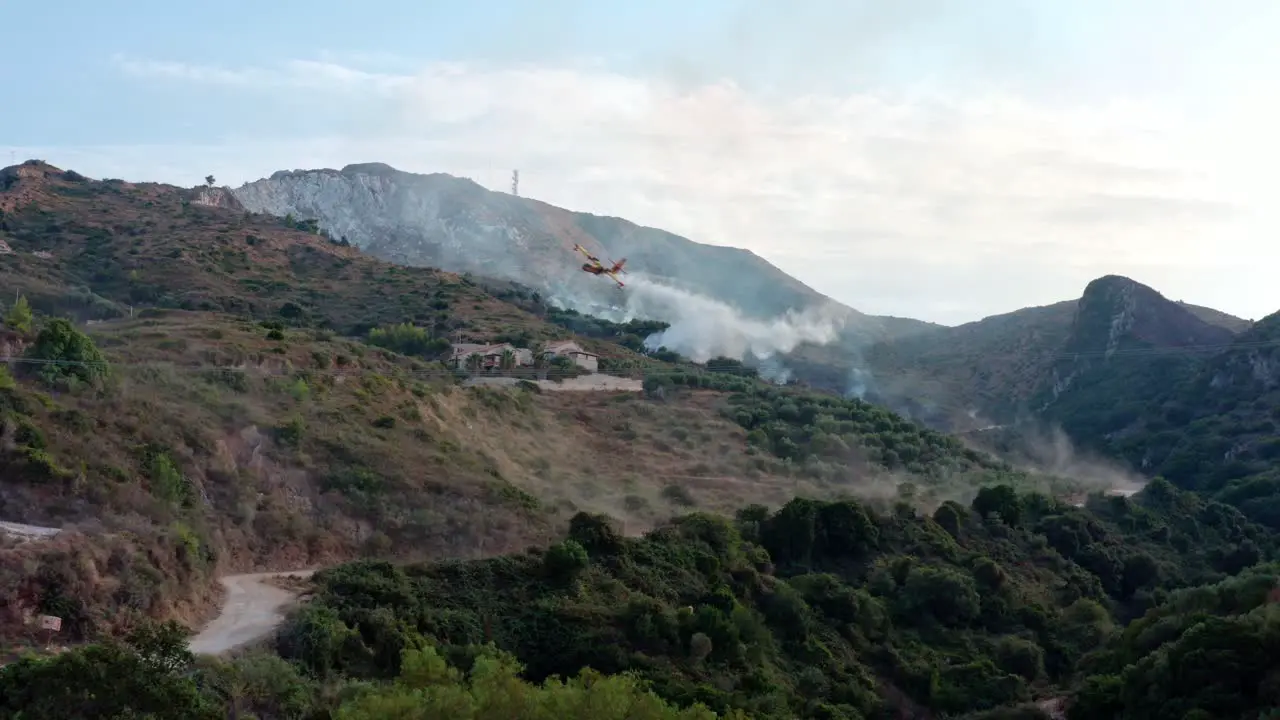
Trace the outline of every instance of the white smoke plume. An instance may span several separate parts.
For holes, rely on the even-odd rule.
[[[846,393],[846,397],[853,397],[859,399],[864,399],[872,383],[873,379],[869,371],[861,367],[853,367],[850,372],[850,378],[849,387]]]
[[[785,385],[791,378],[793,374],[789,368],[785,367],[779,358],[775,357],[767,357],[758,361],[757,371],[760,377],[768,381],[778,385]]]
[[[840,309],[834,304],[809,308],[801,312],[790,312],[770,320],[759,320],[746,317],[737,309],[721,301],[663,283],[639,274],[628,274],[622,304],[605,310],[592,303],[557,297],[551,301],[616,322],[638,319],[658,320],[669,323],[669,328],[646,339],[646,348],[665,347],[700,363],[719,355],[741,360],[750,354],[762,359],[789,352],[802,343],[826,344],[836,340],[842,324]]]

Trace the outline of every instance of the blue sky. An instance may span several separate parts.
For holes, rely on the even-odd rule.
[[[1074,0],[936,0],[767,2],[763,0],[468,2],[223,1],[208,3],[48,1],[0,4],[0,27],[8,28],[0,81],[8,111],[0,113],[0,152],[39,157],[90,175],[194,184],[210,172],[235,185],[283,169],[375,161],[418,172],[449,171],[501,190],[512,167],[521,167],[526,194],[571,208],[626,217],[707,242],[748,247],[835,298],[863,310],[952,322],[1075,296],[1089,279],[1110,272],[1130,275],[1173,296],[1254,318],[1280,308],[1280,293],[1262,267],[1280,262],[1274,239],[1280,223],[1266,190],[1280,151],[1272,129],[1280,125],[1273,84],[1280,61],[1280,4],[1263,0]]]

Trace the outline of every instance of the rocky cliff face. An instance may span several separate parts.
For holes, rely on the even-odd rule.
[[[1152,288],[1122,276],[1106,276],[1090,282],[1078,303],[1071,338],[1065,352],[1101,352],[1106,357],[1112,356],[1128,342],[1159,348],[1193,348],[1201,346],[1220,346],[1231,341],[1235,334],[1231,329],[1205,321],[1188,306],[1171,301]]]
[[[1206,321],[1189,306],[1171,301],[1152,288],[1122,276],[1106,276],[1090,282],[1077,304],[1069,337],[1052,369],[1045,395],[1043,409],[1056,401],[1087,373],[1115,362],[1149,364],[1157,360],[1166,366],[1175,360],[1188,362],[1220,351],[1236,337],[1232,330]]]
[[[1205,374],[1208,387],[1214,391],[1230,388],[1242,397],[1253,397],[1256,403],[1274,409],[1280,420],[1280,403],[1264,399],[1271,393],[1280,392],[1280,313],[1276,313],[1261,320],[1237,338],[1230,350],[1217,357],[1208,366]]]
[[[194,204],[221,208],[236,211],[241,211],[245,209],[228,187],[198,187],[189,192],[190,202]]]
[[[551,294],[601,294],[612,290],[612,284],[579,271],[583,259],[571,250],[577,242],[602,259],[628,258],[628,269],[728,303],[755,317],[774,317],[791,309],[802,309],[831,301],[748,251],[700,244],[664,231],[637,226],[624,220],[573,212],[528,199],[490,191],[473,182],[444,174],[419,175],[400,171],[380,163],[349,165],[341,170],[283,171],[233,190],[236,199],[250,211],[317,219],[323,229],[378,257],[401,264],[424,265],[517,281]]]

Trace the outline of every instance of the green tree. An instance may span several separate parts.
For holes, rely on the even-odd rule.
[[[4,323],[11,329],[17,332],[25,334],[31,332],[33,324],[33,314],[25,295],[18,297],[14,305],[4,317]]]
[[[512,656],[488,646],[481,650],[466,675],[449,665],[433,647],[404,651],[401,674],[394,686],[369,692],[343,704],[335,715],[336,720],[558,720],[716,720],[719,716],[701,704],[679,710],[640,686],[635,679],[624,675],[608,677],[587,669],[566,682],[552,677],[539,686],[521,680],[522,665]],[[730,712],[725,720],[747,720],[741,712]]]
[[[41,365],[39,372],[44,381],[52,385],[60,380],[70,380],[93,384],[106,377],[109,367],[105,357],[89,337],[75,328],[69,319],[55,317],[43,327],[27,353],[27,357],[39,361]]]
[[[227,717],[291,720],[327,716],[317,714],[324,698],[319,691],[318,683],[302,674],[298,666],[268,652],[259,652],[226,661],[204,658],[200,661],[198,684],[226,708]]]
[[[143,663],[167,674],[178,673],[186,669],[194,662],[194,657],[187,646],[187,638],[190,633],[185,627],[173,620],[162,623],[143,623],[126,636],[126,644],[133,649]]]
[[[1021,518],[1021,501],[1016,492],[1011,486],[1003,484],[990,487],[985,487],[980,489],[972,504],[973,509],[980,515],[984,517],[992,513],[997,514],[1006,525],[1017,526]]]
[[[187,669],[183,659],[166,647],[167,639],[147,644],[147,655],[116,642],[94,644],[74,649],[52,657],[27,656],[0,669],[0,718],[147,718],[151,720],[211,720],[224,716],[184,673]],[[160,630],[153,639],[163,637],[167,631]]]
[[[402,323],[371,330],[367,340],[369,344],[387,349],[403,355],[428,357],[438,355],[448,349],[450,343],[441,338],[433,339],[425,329],[417,327],[409,323]]]
[[[981,599],[972,580],[956,571],[946,568],[924,567],[912,567],[908,574],[902,593],[897,600],[903,617],[917,618],[926,613],[944,625],[955,627],[964,625],[977,616],[980,610]]]
[[[167,453],[158,452],[153,454],[148,470],[149,484],[150,490],[153,496],[170,503],[179,504],[186,502],[190,496],[190,485],[181,471],[173,462]]]
[[[544,558],[545,567],[549,576],[564,581],[570,580],[589,565],[589,557],[587,552],[581,544],[571,539],[567,539],[562,542],[552,546],[547,552]]]

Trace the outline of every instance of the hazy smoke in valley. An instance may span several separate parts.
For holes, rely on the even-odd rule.
[[[1075,479],[1090,487],[1131,494],[1141,489],[1146,483],[1145,479],[1100,458],[1091,457],[1075,448],[1067,434],[1055,426],[1046,437],[1040,434],[1028,435],[1028,455],[1045,471],[1051,474]]]
[[[1005,428],[1016,427],[1016,441],[1001,453],[1012,462],[1029,470],[1076,481],[1090,491],[1105,491],[1130,496],[1143,488],[1147,480],[1113,462],[1076,448],[1067,434],[1057,427],[1046,430],[1038,429],[1032,423],[1022,422],[1015,426],[997,425],[983,430],[1000,432]]]

